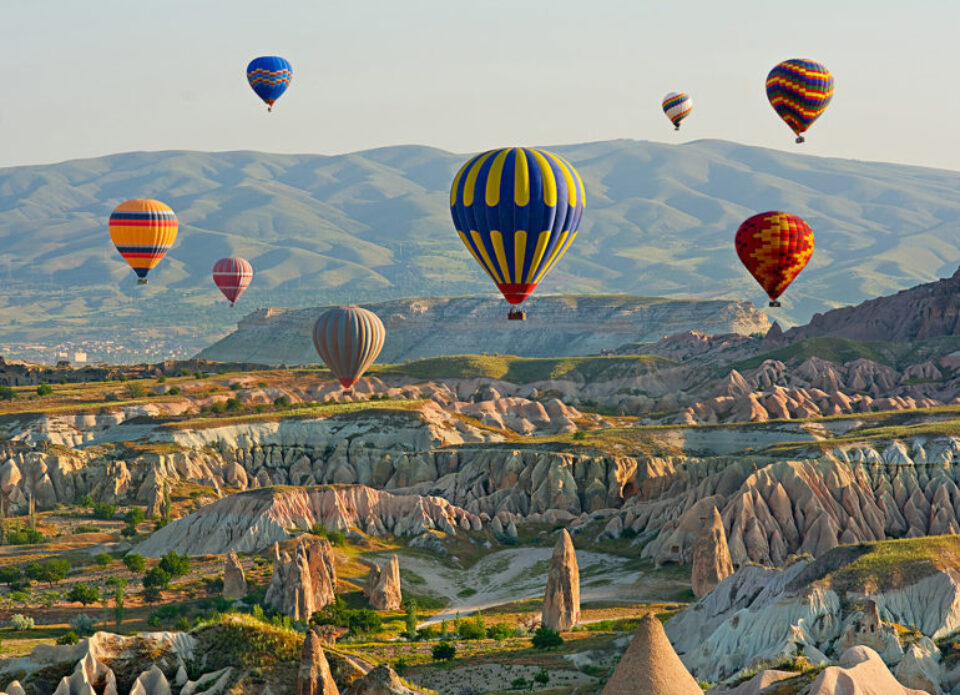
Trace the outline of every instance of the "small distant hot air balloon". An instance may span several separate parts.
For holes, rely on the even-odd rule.
[[[214,282],[230,303],[231,307],[235,306],[235,302],[250,284],[253,277],[253,270],[251,264],[246,260],[240,257],[227,257],[219,260],[214,264],[212,272]]]
[[[692,100],[686,93],[670,92],[663,98],[662,107],[664,112],[668,118],[674,125],[676,130],[679,130],[681,122],[689,115],[692,110]]]
[[[809,261],[815,246],[814,235],[808,224],[798,216],[778,211],[772,211],[754,215],[741,224],[735,236],[736,251],[741,261],[770,297],[770,307],[780,307],[777,299],[787,288]]]
[[[286,90],[292,79],[292,67],[286,59],[278,56],[261,56],[251,61],[247,68],[247,79],[252,89],[268,106],[268,111],[272,111],[272,107],[275,102]]]
[[[315,325],[313,335],[315,348],[324,362],[348,393],[356,382],[376,359],[384,345],[385,329],[383,323],[373,312],[356,306],[332,308],[319,317]]]
[[[796,142],[802,143],[806,140],[802,135],[824,111],[831,101],[834,91],[834,80],[832,74],[824,65],[810,60],[794,59],[782,62],[773,68],[767,76],[766,89],[768,99],[777,113],[797,135]]]
[[[517,147],[488,151],[469,160],[455,176],[451,189],[450,202],[453,221],[460,238],[473,257],[493,281],[510,304],[518,305],[526,299],[567,250],[576,236],[585,205],[585,188],[576,170],[562,158],[547,151]],[[524,320],[525,313],[516,308],[507,316],[512,320]]]
[[[165,255],[176,239],[178,230],[178,221],[172,209],[160,201],[148,199],[133,199],[125,202],[116,207],[110,217],[109,228],[111,238],[118,251],[138,275],[138,284],[146,284],[148,271],[156,266]]]

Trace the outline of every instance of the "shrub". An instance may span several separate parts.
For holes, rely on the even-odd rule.
[[[178,386],[174,386],[169,389],[167,393],[170,395],[178,395],[182,393],[182,388]]]
[[[29,602],[30,598],[29,594],[24,591],[20,590],[13,590],[9,595],[9,597],[13,603],[26,605]]]
[[[117,506],[107,503],[94,503],[92,506],[92,515],[95,519],[102,520],[114,520],[117,510]]]
[[[56,644],[61,645],[71,645],[75,644],[79,642],[80,638],[77,633],[72,630],[68,630],[59,636],[56,640]]]
[[[534,681],[542,686],[549,684],[550,678],[549,673],[545,670],[541,668],[541,669],[534,677]]]
[[[127,398],[143,398],[146,394],[146,389],[142,383],[136,381],[132,381],[127,383],[124,389],[124,393]]]
[[[8,543],[11,545],[25,545],[38,544],[44,542],[45,538],[44,534],[35,530],[27,528],[13,528],[8,533]]]
[[[519,677],[511,680],[511,689],[516,690],[525,690],[528,686],[527,680],[523,677]]]
[[[275,407],[282,408],[290,407],[291,403],[289,397],[285,396],[280,396],[274,399],[273,403]]]
[[[426,626],[421,628],[416,631],[417,639],[422,640],[431,640],[435,639],[439,636],[439,632],[437,628],[430,626]]]
[[[190,563],[189,558],[185,555],[178,555],[175,551],[171,551],[163,556],[159,564],[159,568],[168,573],[171,577],[181,577],[187,575],[190,570]]]
[[[7,566],[0,567],[0,583],[7,584],[11,584],[20,581],[22,574],[19,567],[7,565]]]
[[[582,441],[586,439],[587,435],[585,431],[581,430],[576,430],[572,435],[572,439],[575,441]]]
[[[89,604],[96,603],[99,599],[99,593],[96,588],[83,583],[79,583],[72,586],[66,596],[67,600],[73,602],[78,602],[85,606]]]
[[[102,568],[106,568],[113,562],[113,558],[110,554],[106,553],[101,553],[95,556],[95,561],[98,566]]]
[[[29,630],[35,628],[35,622],[33,618],[25,616],[22,614],[14,614],[11,618],[11,625],[15,631],[20,631]]]
[[[500,622],[502,623],[497,623],[487,628],[486,635],[488,638],[500,641],[507,639],[513,635],[513,629],[508,624]]]
[[[127,525],[123,527],[120,532],[122,536],[127,537],[133,537],[137,535],[138,531],[136,527]]]
[[[194,374],[194,378],[199,380],[204,378],[204,373],[200,371],[196,371]]]
[[[88,493],[81,498],[79,505],[82,507],[92,507],[94,503],[92,498]]]
[[[327,531],[325,527],[320,523],[314,523],[310,528],[310,533],[317,536],[327,538]]]
[[[92,634],[95,630],[95,621],[89,616],[85,614],[80,614],[69,620],[69,624],[78,635],[84,636]]]
[[[53,387],[50,385],[43,382],[37,386],[36,393],[40,396],[44,396],[49,395],[53,393]]]
[[[533,646],[538,649],[550,649],[558,647],[563,643],[563,639],[558,632],[545,627],[541,627],[536,630],[534,635],[531,639]]]
[[[123,519],[126,524],[133,526],[135,526],[145,521],[146,517],[145,512],[139,507],[133,507],[124,515]]]
[[[150,588],[155,588],[159,590],[166,589],[169,585],[172,577],[170,573],[165,570],[162,566],[157,566],[145,573],[143,580],[143,585],[145,589]]]
[[[232,382],[229,384],[229,388],[234,391],[238,391],[242,389],[243,388],[243,384],[239,382]]]
[[[337,531],[329,531],[327,536],[333,546],[344,547],[347,545],[347,541],[346,537],[343,532]]]
[[[161,384],[166,382],[166,377],[167,376],[161,375],[156,378],[156,382]]]
[[[229,398],[225,404],[225,409],[228,411],[234,411],[239,410],[243,407],[241,401],[235,398]]]
[[[486,630],[475,622],[473,621],[465,621],[461,623],[458,632],[458,636],[464,640],[476,640],[483,639],[486,635]]]
[[[141,555],[137,553],[128,553],[123,558],[123,562],[129,571],[136,574],[141,574],[145,571],[146,565],[145,558]]]
[[[434,661],[450,661],[454,659],[456,654],[456,649],[455,645],[449,642],[443,641],[432,647],[431,653]]]
[[[191,625],[190,620],[186,617],[181,617],[175,624],[175,629],[181,631],[186,631],[190,629]]]
[[[71,565],[68,560],[61,558],[47,560],[43,565],[38,580],[46,582],[52,585],[60,582],[66,577],[70,569]]]
[[[96,526],[87,524],[79,524],[75,529],[74,533],[100,533],[100,528]]]
[[[12,400],[16,398],[16,393],[12,387],[8,386],[0,386],[0,400]]]

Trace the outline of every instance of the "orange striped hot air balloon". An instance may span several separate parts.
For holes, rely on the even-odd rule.
[[[111,238],[118,251],[138,275],[138,284],[147,284],[147,273],[163,258],[176,239],[178,230],[178,221],[172,209],[160,201],[149,199],[133,199],[125,202],[116,207],[109,220],[109,229]]]
[[[754,215],[741,224],[735,236],[736,250],[739,258],[770,297],[770,307],[779,307],[778,298],[807,264],[814,251],[814,235],[808,224],[798,216],[779,211],[771,211]]]

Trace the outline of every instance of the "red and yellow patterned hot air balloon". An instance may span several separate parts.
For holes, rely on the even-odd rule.
[[[214,282],[233,307],[235,302],[250,284],[253,277],[253,268],[247,260],[240,257],[226,257],[217,261],[213,267],[212,273]]]
[[[769,296],[771,307],[779,307],[778,298],[806,265],[813,253],[815,244],[813,232],[807,223],[798,216],[779,211],[771,211],[752,216],[740,225],[735,238],[736,250],[739,258]]]
[[[133,199],[125,202],[116,207],[109,220],[109,229],[111,238],[118,251],[138,275],[138,284],[147,284],[147,273],[160,262],[176,239],[178,230],[178,221],[172,209],[160,201],[148,199]]]

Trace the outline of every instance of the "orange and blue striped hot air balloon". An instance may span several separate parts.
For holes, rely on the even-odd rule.
[[[178,221],[172,209],[160,201],[148,199],[133,199],[125,202],[116,207],[109,220],[109,228],[111,239],[121,255],[138,275],[138,284],[147,284],[147,273],[160,262],[176,239],[178,230]]]
[[[692,100],[686,93],[670,92],[663,98],[662,107],[664,112],[668,118],[674,125],[676,130],[680,130],[680,123],[692,112]]]
[[[268,106],[268,112],[272,110],[274,103],[287,89],[292,79],[292,65],[285,59],[278,56],[261,56],[251,61],[247,67],[247,79],[252,89]]]
[[[778,298],[807,264],[814,251],[814,235],[808,224],[798,216],[779,211],[771,211],[754,215],[741,224],[735,236],[736,251],[741,261],[770,297],[770,307],[779,307]]]
[[[577,171],[561,157],[543,150],[516,147],[489,151],[471,158],[455,176],[451,189],[450,202],[453,221],[460,238],[473,257],[493,281],[510,304],[517,305],[524,301],[565,253],[577,235],[585,204],[585,189]],[[510,319],[523,318],[523,312],[516,310],[510,312]]]
[[[834,91],[834,80],[832,74],[824,65],[810,60],[792,59],[780,63],[771,70],[766,81],[766,90],[769,101],[778,114],[797,135],[796,142],[801,143],[805,141],[803,134],[824,111],[831,101]]]

